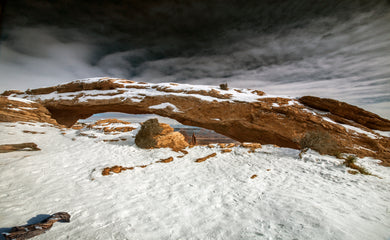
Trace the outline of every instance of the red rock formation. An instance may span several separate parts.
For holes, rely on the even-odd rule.
[[[201,158],[196,159],[195,163],[196,162],[198,163],[206,161],[208,159],[216,156],[218,154],[215,153],[213,153],[211,154]]]
[[[322,98],[311,96],[306,96],[299,98],[299,102],[307,106],[323,111],[327,111],[331,113],[330,117],[335,116],[334,119],[337,122],[348,124],[351,122],[345,120],[350,120],[362,125],[368,128],[373,129],[385,131],[390,131],[390,121],[379,116],[373,113],[367,111],[363,109],[349,104],[344,102],[340,102],[334,99]]]
[[[35,134],[45,134],[45,132],[39,132],[35,131],[23,130],[24,133]]]
[[[75,130],[80,130],[87,126],[87,124],[83,123],[75,123],[71,128]]]
[[[112,171],[114,173],[119,173],[123,171],[129,170],[133,170],[135,168],[133,167],[124,167],[116,165],[112,167],[107,167],[102,170],[102,175],[105,176],[110,175]]]
[[[131,123],[126,121],[115,119],[103,119],[95,122],[96,123],[89,124],[85,126],[86,128],[99,129],[103,130],[104,133],[121,132],[129,132],[135,130],[136,128],[128,126],[125,126],[131,124]]]
[[[221,153],[228,153],[232,151],[232,149],[223,149],[222,148]]]
[[[144,148],[170,148],[176,151],[178,151],[190,145],[185,141],[185,137],[179,132],[174,132],[174,129],[167,124],[162,123],[158,123],[158,119],[150,119],[143,123],[141,128],[137,135],[136,134],[135,142],[139,147]]]
[[[240,145],[245,148],[249,148],[254,150],[260,148],[262,148],[262,145],[257,143],[244,143]]]
[[[360,157],[368,156],[383,160],[385,165],[390,165],[390,138],[382,136],[371,129],[390,130],[389,121],[378,116],[351,105],[333,100],[305,97],[298,99],[282,97],[270,97],[259,91],[247,89],[235,89],[223,90],[216,87],[166,83],[156,84],[139,83],[127,80],[103,78],[79,81],[48,88],[36,89],[25,92],[7,92],[8,95],[30,99],[38,102],[47,108],[55,119],[61,124],[72,126],[78,119],[87,118],[96,113],[109,112],[120,112],[132,114],[156,114],[175,119],[183,124],[207,128],[241,142],[255,142],[263,144],[275,144],[282,147],[300,148],[299,142],[308,131],[326,131],[332,136],[340,147],[341,152],[356,154]],[[315,109],[330,111],[324,114]]]
[[[156,162],[157,163],[168,163],[173,161],[173,157],[168,157],[170,158],[162,159]]]
[[[55,222],[70,222],[70,216],[68,213],[64,212],[58,212],[41,221],[40,223],[21,226],[13,227],[9,233],[2,233],[3,237],[4,235],[5,240],[24,240],[29,239],[44,233],[50,229]]]
[[[31,142],[29,143],[11,144],[6,144],[0,145],[0,153],[5,153],[15,151],[22,151],[20,150],[27,151],[37,151],[42,150],[38,148],[37,144]]]
[[[50,124],[58,125],[57,121],[51,117],[50,113],[45,107],[38,103],[26,100],[9,97],[0,96],[0,122],[11,122],[24,121],[22,122],[30,121],[52,123]]]

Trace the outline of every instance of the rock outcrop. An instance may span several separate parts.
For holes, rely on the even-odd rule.
[[[64,212],[58,212],[41,221],[40,223],[33,224],[21,226],[13,227],[9,233],[2,233],[2,234],[6,240],[24,240],[29,239],[44,233],[50,229],[55,222],[70,222],[70,216],[68,213]]]
[[[185,137],[179,132],[174,132],[174,129],[167,124],[159,123],[157,119],[149,119],[143,123],[141,128],[137,135],[136,134],[135,142],[138,147],[149,149],[152,148],[170,148],[176,151],[178,151],[190,145],[185,141]]]
[[[6,153],[16,151],[38,151],[42,150],[38,148],[37,144],[31,142],[29,143],[11,144],[6,144],[0,145],[0,153]]]
[[[116,165],[112,167],[107,167],[102,170],[102,175],[105,176],[110,175],[112,173],[122,173],[120,172],[128,170],[132,170],[135,168],[133,167],[124,167]]]
[[[315,97],[313,96],[306,96],[299,98],[299,102],[309,107],[323,111],[331,113],[329,117],[335,121],[346,124],[351,124],[351,121],[372,129],[387,131],[390,131],[390,121],[379,116],[375,114],[358,107],[342,102],[332,99]]]
[[[126,121],[115,119],[103,119],[95,122],[96,123],[87,124],[85,127],[89,129],[94,129],[101,130],[105,133],[120,132],[130,132],[136,129],[136,128],[131,126],[130,127],[131,123]]]
[[[2,96],[0,96],[0,122],[15,122],[19,121],[28,122],[26,121],[44,122],[49,123],[54,125],[58,125],[57,121],[51,117],[50,112],[45,107],[38,103],[24,99]]]
[[[213,153],[211,154],[201,158],[196,159],[195,162],[198,163],[203,162],[210,158],[214,157],[218,154],[215,153]]]
[[[334,100],[309,97],[295,98],[269,96],[259,90],[230,88],[226,90],[211,86],[197,86],[184,84],[168,83],[152,84],[121,79],[98,78],[77,81],[52,87],[35,89],[24,92],[7,91],[4,95],[32,100],[37,102],[46,107],[57,122],[70,127],[79,119],[87,118],[96,113],[109,112],[119,112],[133,114],[156,114],[174,119],[184,124],[210,129],[241,142],[255,142],[263,144],[273,144],[283,147],[299,149],[301,140],[309,131],[325,131],[330,134],[340,148],[341,152],[356,154],[360,157],[368,156],[383,160],[383,165],[390,165],[390,138],[381,135],[373,130],[390,131],[390,121],[351,105]]]

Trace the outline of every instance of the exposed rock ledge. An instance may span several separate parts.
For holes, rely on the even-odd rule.
[[[4,97],[0,96],[0,122],[28,121],[45,122],[56,125],[59,124],[52,118],[50,113],[45,107],[38,103],[23,99],[10,97]]]
[[[2,95],[28,99],[40,103],[47,108],[57,122],[70,127],[79,119],[87,118],[96,113],[109,112],[120,112],[132,114],[156,114],[174,119],[186,125],[197,126],[213,130],[241,142],[256,142],[264,144],[275,144],[283,147],[300,148],[299,141],[308,131],[325,130],[335,139],[340,147],[341,152],[353,153],[361,157],[368,156],[383,160],[384,165],[390,165],[390,138],[381,135],[373,130],[390,131],[390,121],[382,118],[377,115],[351,105],[334,100],[311,97],[303,97],[299,99],[279,96],[271,96],[257,90],[232,88],[228,90],[223,90],[213,86],[200,86],[171,83],[150,84],[122,79],[95,78],[76,81],[52,87],[29,90],[25,92],[7,91]]]

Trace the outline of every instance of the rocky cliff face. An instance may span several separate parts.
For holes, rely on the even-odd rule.
[[[78,119],[87,118],[95,113],[110,112],[120,112],[132,114],[156,114],[174,119],[184,124],[210,129],[241,142],[256,142],[264,144],[274,144],[284,147],[299,149],[301,140],[308,131],[325,131],[330,134],[340,148],[340,152],[356,154],[361,157],[368,156],[383,160],[385,165],[390,165],[390,138],[381,135],[374,130],[390,131],[390,121],[352,105],[334,100],[311,97],[303,97],[298,99],[278,96],[270,96],[258,90],[232,88],[227,90],[223,90],[212,86],[199,86],[171,83],[150,84],[122,79],[96,78],[72,82],[54,87],[35,89],[24,92],[7,92],[3,95],[33,100],[46,107],[54,119],[70,128]]]

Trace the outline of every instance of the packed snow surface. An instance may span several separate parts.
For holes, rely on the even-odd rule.
[[[114,142],[102,142],[99,136],[92,138],[80,136],[78,130],[68,129],[63,136],[60,129],[44,124],[0,123],[0,144],[34,142],[43,150],[34,152],[24,151],[0,154],[0,229],[6,232],[10,227],[26,224],[28,220],[39,215],[65,211],[71,215],[71,223],[57,223],[46,233],[33,239],[39,240],[84,239],[265,239],[317,239],[352,239],[356,240],[379,239],[387,240],[390,236],[390,169],[379,165],[379,161],[370,158],[358,159],[357,163],[378,176],[350,175],[339,159],[309,151],[302,159],[298,157],[299,151],[266,145],[250,154],[246,148],[234,147],[230,153],[221,153],[221,147],[197,146],[186,151],[190,152],[179,159],[184,154],[165,149],[142,150],[135,146],[131,136],[128,141]],[[101,172],[104,167],[118,165],[129,167],[150,164],[145,169],[140,167],[117,174],[102,177]],[[194,162],[198,158],[216,152],[216,156],[200,163]],[[174,160],[168,164],[155,162],[172,156]],[[46,132],[42,134],[23,133],[23,130]]]

